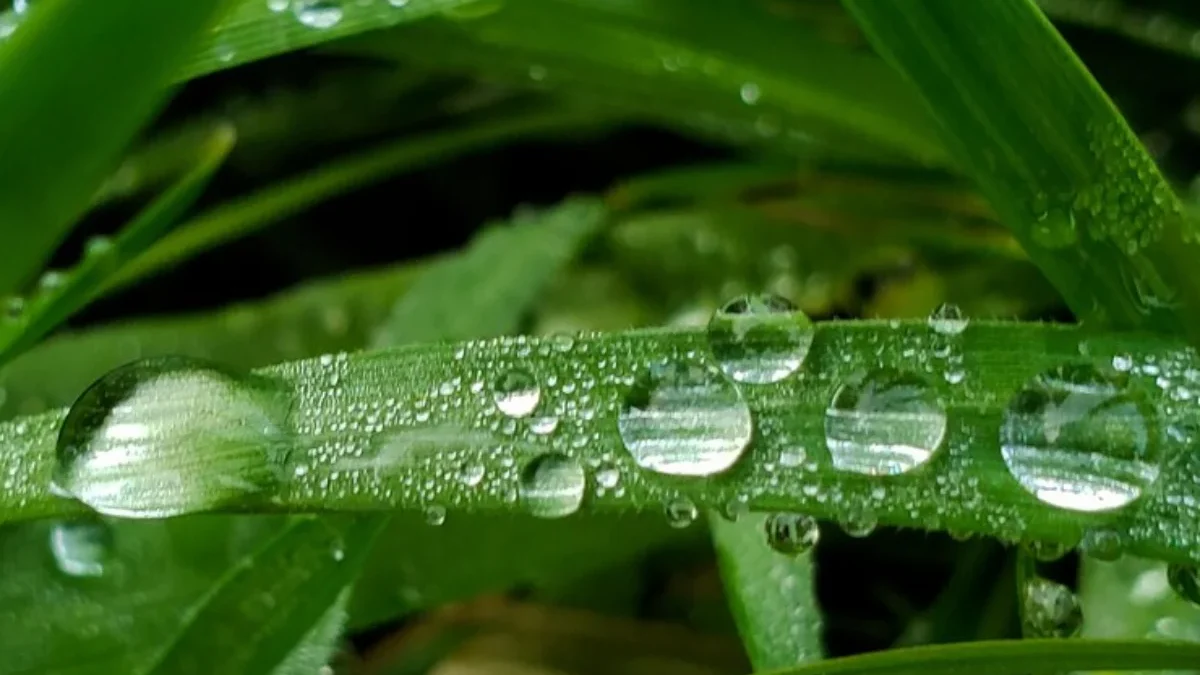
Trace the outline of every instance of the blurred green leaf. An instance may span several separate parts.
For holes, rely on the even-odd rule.
[[[23,301],[13,314],[0,327],[0,364],[9,361],[12,357],[28,348],[71,315],[101,295],[104,286],[133,259],[154,243],[197,199],[230,150],[234,141],[231,129],[217,129],[195,168],[150,204],[112,238],[97,238],[89,242],[83,259],[71,270],[43,278],[43,286],[38,293]]]
[[[963,3],[958,0],[898,0],[894,2],[843,0],[880,52],[919,89],[943,125],[949,146],[1009,227],[1080,318],[1122,328],[1147,328],[1200,338],[1200,275],[1194,274],[1194,261],[1200,253],[1200,234],[1186,218],[1173,191],[1108,98],[1031,0]]]
[[[713,513],[710,523],[721,571],[732,612],[755,671],[762,671],[820,661],[824,652],[822,641],[822,617],[816,601],[812,550],[790,555],[774,550],[768,545],[765,525],[771,516],[745,515],[732,522]]]
[[[0,292],[14,292],[42,267],[69,229],[87,209],[98,187],[116,164],[120,153],[165,98],[170,77],[194,48],[198,37],[216,18],[225,0],[199,0],[181,3],[148,3],[132,0],[97,2],[46,1],[35,3],[15,33],[0,44],[0,140],[0,156],[5,157],[0,173],[0,222],[7,224],[0,238],[4,253],[0,273]]]
[[[184,224],[122,270],[113,283],[114,287],[126,285],[201,252],[247,235],[282,221],[307,208],[343,193],[375,183],[397,173],[470,150],[476,150],[517,137],[575,131],[600,122],[596,115],[542,113],[484,123],[477,127],[423,135],[419,138],[405,138],[326,165],[311,172],[279,182],[252,194],[220,205]]]
[[[779,675],[898,675],[919,672],[925,675],[946,675],[968,673],[976,675],[1009,675],[1016,673],[1047,675],[1084,669],[1129,670],[1187,668],[1200,661],[1200,645],[1163,643],[1141,641],[1071,640],[1058,639],[989,641],[898,649],[824,661],[805,666],[770,671]]]

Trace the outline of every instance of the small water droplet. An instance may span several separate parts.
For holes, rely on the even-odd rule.
[[[478,486],[482,481],[485,475],[485,468],[482,464],[474,463],[467,463],[460,468],[459,479],[464,485],[471,487]]]
[[[740,495],[726,502],[721,514],[730,522],[736,522],[742,517],[749,513],[749,505],[745,495]]]
[[[838,389],[826,411],[825,422],[826,443],[836,469],[871,475],[894,475],[910,471],[927,463],[942,443],[946,430],[946,414],[932,387],[920,376],[891,369],[880,369],[857,381],[844,384]]]
[[[409,4],[410,0],[388,0],[389,5],[394,8],[401,8],[405,7]]]
[[[520,497],[523,503],[534,516],[545,518],[558,518],[571,515],[579,510],[587,487],[586,475],[582,466],[577,460],[558,454],[547,454],[534,459],[521,474]]]
[[[114,243],[111,238],[104,236],[95,236],[88,239],[85,245],[85,257],[95,259],[113,255],[116,249]]]
[[[236,372],[198,360],[181,357],[161,357],[136,362],[109,372],[86,390],[72,406],[59,432],[54,487],[106,515],[158,518],[211,509],[224,504],[252,502],[279,482],[292,441],[286,424],[292,398],[287,386],[269,378]]]
[[[1192,565],[1170,564],[1167,569],[1167,577],[1170,587],[1183,599],[1196,605],[1200,605],[1200,569]]]
[[[50,529],[50,546],[56,565],[65,575],[76,577],[97,577],[102,576],[111,556],[114,542],[112,530],[108,525],[98,520],[86,521],[59,522]]]
[[[48,270],[42,274],[38,281],[38,291],[43,294],[53,292],[62,288],[66,282],[66,275],[62,272],[58,270]]]
[[[1059,560],[1065,556],[1070,552],[1071,547],[1060,542],[1046,541],[1033,541],[1027,543],[1026,547],[1034,558],[1039,561],[1048,562]]]
[[[619,469],[611,466],[602,466],[595,474],[596,481],[599,486],[608,489],[614,488],[619,483],[621,475]]]
[[[687,527],[694,523],[698,516],[698,510],[692,501],[685,497],[680,497],[671,500],[665,504],[664,512],[669,526],[676,529],[682,529]]]
[[[1116,530],[1101,528],[1088,530],[1084,535],[1080,543],[1080,550],[1090,557],[1100,560],[1112,562],[1119,559],[1123,552],[1124,548],[1122,536]]]
[[[541,390],[534,376],[527,371],[520,369],[512,369],[502,374],[496,381],[493,388],[494,401],[499,410],[510,417],[518,418],[528,416],[536,409],[541,397]]]
[[[959,335],[967,328],[969,321],[963,314],[960,308],[956,305],[948,303],[942,303],[930,315],[927,321],[930,328],[938,334],[950,336]]]
[[[269,11],[276,13],[281,13],[287,10],[290,4],[290,0],[267,0],[267,7]]]
[[[342,20],[344,12],[340,0],[292,0],[293,13],[300,23],[311,28],[323,30],[331,28],[336,25]]]
[[[715,312],[707,326],[707,337],[711,351],[725,373],[737,382],[756,384],[777,382],[794,373],[801,365],[811,346],[814,335],[807,319],[792,303],[781,297],[773,295],[751,295],[734,299]]]
[[[838,519],[838,523],[841,528],[848,536],[856,538],[864,538],[872,534],[878,525],[878,518],[874,511],[860,505],[853,505]]]
[[[746,82],[740,88],[739,93],[741,100],[748,105],[756,105],[761,96],[761,89],[756,83],[750,82]]]
[[[626,397],[618,416],[618,429],[624,445],[639,466],[658,473],[687,476],[709,476],[728,469],[740,458],[748,445],[752,434],[752,416],[739,390],[725,378],[711,374],[699,366],[682,363],[671,363],[652,366],[639,377]]]
[[[441,526],[446,521],[447,513],[445,507],[438,505],[431,505],[426,508],[424,512],[425,522],[431,526]]]
[[[26,304],[24,298],[17,296],[10,296],[4,300],[4,316],[7,321],[12,322],[20,320],[24,315]]]
[[[529,425],[530,431],[538,435],[547,435],[551,434],[557,429],[559,422],[559,418],[554,416],[543,416],[534,418],[530,420]]]
[[[1021,486],[1047,504],[1076,511],[1093,512],[1118,509],[1141,497],[1159,477],[1161,457],[1153,411],[1125,387],[1124,376],[1110,377],[1088,365],[1066,365],[1045,372],[1025,384],[1005,409],[1000,435],[1002,456],[1011,474]]]
[[[814,547],[818,542],[820,533],[819,526],[816,520],[810,516],[793,513],[773,513],[766,519],[765,524],[767,543],[776,551],[789,556],[795,556],[805,553]]]
[[[1082,611],[1078,598],[1070,589],[1061,584],[1041,578],[1031,578],[1024,583],[1021,597],[1022,603],[1021,612],[1024,631],[1028,637],[1041,638],[1068,638],[1078,635],[1082,627],[1083,618]]]

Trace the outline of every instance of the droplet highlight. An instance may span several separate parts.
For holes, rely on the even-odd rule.
[[[111,528],[99,519],[90,521],[58,522],[50,529],[49,542],[51,551],[57,567],[66,575],[74,577],[99,577],[104,574],[112,555],[114,540]]]
[[[793,513],[773,513],[766,518],[765,525],[766,539],[769,546],[777,552],[791,556],[798,556],[811,550],[819,541],[820,531],[817,521],[810,516]]]
[[[502,374],[495,382],[493,388],[494,401],[499,410],[510,417],[519,418],[528,416],[537,408],[541,395],[541,390],[534,376],[527,371],[520,369],[512,369]]]
[[[577,460],[558,454],[548,454],[536,458],[522,471],[519,493],[522,502],[532,515],[543,518],[561,518],[575,513],[580,509],[587,486],[586,474],[582,466]]]
[[[277,484],[292,444],[287,422],[292,397],[284,384],[268,378],[236,372],[202,361],[181,357],[164,357],[139,361],[109,372],[86,390],[72,406],[60,430],[57,445],[57,464],[53,478],[55,491],[75,498],[102,514],[138,518],[158,518],[209,510],[231,503],[254,503]]]
[[[945,411],[931,386],[921,376],[892,369],[885,369],[872,372],[859,380],[842,385],[836,392],[826,411],[824,426],[827,446],[834,466],[838,470],[870,475],[894,475],[909,472],[927,463],[941,445],[945,437],[947,421]]]
[[[697,520],[698,516],[698,510],[694,503],[689,499],[685,497],[680,497],[671,500],[666,503],[664,508],[667,524],[671,527],[677,529],[687,528]]]
[[[739,390],[725,378],[694,364],[675,362],[652,366],[637,380],[624,401],[618,416],[618,430],[624,445],[639,467],[658,473],[683,476],[709,476],[729,469],[742,456],[752,436],[752,420],[750,411]]]
[[[711,351],[724,372],[738,383],[765,384],[779,381],[798,371],[809,351],[814,334],[807,318],[790,301],[775,295],[750,295],[734,299],[715,312],[707,326],[707,337]]]
[[[934,332],[941,335],[952,336],[962,334],[968,326],[969,320],[963,314],[960,308],[956,305],[948,303],[942,303],[928,316],[928,325]]]
[[[1000,434],[1002,456],[1011,474],[1023,488],[1045,503],[1072,511],[1095,512],[1119,509],[1135,501],[1150,489],[1160,474],[1161,448],[1156,438],[1157,426],[1153,410],[1127,388],[1124,376],[1109,376],[1089,365],[1065,365],[1040,374],[1024,385],[1005,409]]]
[[[321,30],[332,28],[342,20],[344,13],[340,0],[292,0],[292,7],[294,15],[300,23],[310,28]]]

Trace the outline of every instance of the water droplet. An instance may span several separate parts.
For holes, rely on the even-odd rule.
[[[671,500],[666,503],[664,511],[668,525],[673,528],[678,529],[682,529],[687,527],[694,523],[698,516],[698,510],[692,501],[685,497],[679,497]]]
[[[287,10],[290,4],[290,0],[267,0],[267,6],[269,11],[276,13],[281,13]]]
[[[87,389],[72,406],[59,432],[54,487],[105,514],[128,517],[163,517],[212,509],[224,504],[251,502],[278,483],[291,443],[286,424],[292,396],[285,385],[265,377],[234,372],[202,361],[181,357],[162,357],[136,362],[109,372]]]
[[[1033,541],[1027,543],[1026,547],[1034,558],[1039,561],[1048,562],[1055,561],[1060,559],[1070,552],[1071,547],[1060,542],[1044,541]]]
[[[826,411],[825,422],[826,443],[831,455],[833,464],[837,469],[870,475],[895,475],[910,471],[928,462],[944,439],[947,423],[945,412],[934,391],[922,377],[892,369],[880,369],[857,381],[844,384],[838,389]]]
[[[806,317],[788,300],[772,295],[753,295],[738,298],[726,304],[713,315],[707,326],[707,336],[711,351],[725,373],[737,382],[760,384],[776,382],[794,373],[801,365],[813,342],[813,332]]]
[[[343,10],[340,0],[292,0],[292,6],[294,15],[300,23],[311,28],[324,30],[331,28],[340,22],[343,17]]]
[[[459,476],[459,480],[465,485],[472,487],[478,486],[482,481],[485,475],[485,467],[481,464],[473,463],[469,463],[463,465],[460,469]]]
[[[529,425],[530,431],[538,435],[548,435],[553,433],[557,429],[559,422],[559,418],[552,416],[544,416],[531,419]]]
[[[431,526],[440,526],[445,522],[447,514],[445,507],[438,505],[431,505],[425,509],[424,514],[426,523]]]
[[[752,421],[750,411],[737,388],[723,377],[715,376],[698,366],[684,363],[670,363],[650,367],[636,382],[628,394],[618,415],[618,430],[625,446],[639,467],[664,474],[690,476],[708,476],[729,469],[741,456],[752,438]]]
[[[810,516],[793,513],[773,513],[766,519],[765,524],[767,543],[775,550],[786,555],[795,556],[807,552],[817,544],[820,533],[819,526],[816,520]]]
[[[50,532],[50,548],[57,566],[65,574],[75,577],[97,577],[102,576],[111,556],[114,542],[111,528],[100,520],[87,521],[61,522],[54,525]]]
[[[1096,559],[1110,562],[1119,559],[1124,549],[1122,537],[1118,531],[1100,528],[1088,530],[1080,543],[1080,549],[1087,555]]]
[[[741,100],[748,105],[755,105],[759,100],[761,96],[761,92],[760,88],[756,83],[750,82],[746,82],[741,87],[739,93]]]
[[[942,303],[930,315],[927,320],[930,328],[938,334],[950,336],[961,334],[967,328],[969,321],[956,304]]]
[[[38,291],[43,294],[53,292],[62,288],[66,282],[66,275],[62,272],[58,270],[48,270],[42,274],[38,281]]]
[[[1127,389],[1123,377],[1110,378],[1089,365],[1065,365],[1046,372],[1026,383],[1006,408],[1000,434],[1002,456],[1009,470],[1021,486],[1047,504],[1076,511],[1093,512],[1117,509],[1134,501],[1149,489],[1159,475],[1161,458],[1153,412]]]
[[[1032,578],[1025,582],[1022,589],[1022,621],[1025,634],[1029,637],[1042,638],[1067,638],[1077,636],[1082,628],[1083,616],[1079,601],[1076,595],[1064,585],[1041,578]]]
[[[838,519],[838,523],[841,528],[848,536],[856,538],[864,538],[872,534],[878,525],[878,517],[871,509],[858,505],[852,505],[847,512]]]
[[[620,472],[617,468],[609,466],[605,466],[596,471],[595,477],[597,484],[601,487],[608,489],[614,488],[620,481]]]
[[[401,8],[405,7],[409,4],[410,0],[388,0],[389,5],[394,8]]]
[[[17,296],[11,296],[5,299],[4,306],[4,314],[6,321],[13,322],[20,320],[24,314],[26,305],[24,298]]]
[[[111,238],[104,236],[95,236],[88,239],[85,245],[85,256],[89,258],[98,258],[106,256],[111,256],[115,251],[115,245]]]
[[[1183,599],[1196,605],[1200,605],[1200,568],[1191,565],[1169,564],[1167,570],[1167,576],[1170,587]]]
[[[534,459],[522,473],[520,485],[520,499],[534,516],[545,518],[556,518],[568,516],[579,510],[587,487],[586,475],[582,466],[574,459],[558,454],[547,454]]]
[[[742,517],[749,513],[749,505],[745,495],[740,495],[726,502],[721,514],[730,522],[736,522]]]
[[[534,376],[527,371],[519,369],[513,369],[504,373],[496,380],[493,390],[494,400],[498,409],[506,415],[516,418],[528,416],[536,409],[541,397],[541,391]]]

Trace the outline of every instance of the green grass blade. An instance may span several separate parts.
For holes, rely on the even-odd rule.
[[[370,550],[370,544],[379,534],[384,523],[375,518],[303,519],[290,525],[249,559],[232,568],[189,612],[182,631],[151,668],[141,671],[149,675],[204,675],[218,672],[233,675],[254,675],[277,672],[321,622],[356,576]]]
[[[296,391],[289,424],[292,469],[274,489],[230,496],[226,509],[270,507],[294,511],[355,511],[447,509],[457,513],[526,511],[508,498],[520,487],[519,468],[546,453],[546,438],[527,420],[504,424],[490,388],[504,374],[517,368],[537,376],[543,412],[532,419],[564,448],[578,447],[580,462],[612,464],[625,490],[589,498],[586,511],[617,512],[660,510],[678,500],[689,500],[700,510],[716,509],[745,493],[751,511],[793,511],[867,527],[873,523],[1074,545],[1089,534],[1117,540],[1125,553],[1181,562],[1200,560],[1199,466],[1186,429],[1148,436],[1147,460],[1164,468],[1121,489],[1142,497],[1114,510],[1066,509],[1041,501],[1018,482],[1001,457],[998,429],[1012,398],[1035,377],[1064,365],[1121,364],[1140,419],[1119,422],[1159,430],[1162,424],[1193,425],[1191,414],[1158,382],[1183,382],[1190,369],[1200,370],[1196,354],[1176,340],[1146,334],[1092,333],[1072,327],[976,321],[948,345],[955,358],[940,358],[946,337],[920,322],[861,321],[819,323],[801,377],[743,390],[744,403],[728,402],[753,420],[755,434],[736,470],[695,481],[641,470],[623,443],[616,419],[623,401],[637,393],[637,378],[655,363],[682,363],[702,368],[709,350],[704,329],[678,329],[421,345],[283,364],[256,372]],[[824,420],[836,389],[861,374],[891,368],[920,370],[947,413],[942,451],[921,470],[879,478],[837,469],[825,449]],[[14,476],[0,496],[0,519],[8,522],[79,513],[79,506],[50,494],[55,441],[62,411],[0,424],[0,475]],[[160,476],[178,477],[176,455],[128,466],[127,484],[152,486]],[[807,460],[778,480],[768,468],[799,446],[807,448]],[[212,475],[199,468],[185,475],[203,482],[181,486],[176,494],[206,500]],[[459,472],[464,463],[482,465],[485,477],[477,483],[434,479]],[[360,416],[382,404],[410,412],[365,426]],[[1088,485],[1122,478],[1100,467],[1070,478]],[[727,401],[719,378],[696,391]],[[433,444],[445,459],[432,460],[423,452]],[[189,463],[205,452],[198,446],[185,457]],[[199,431],[192,436],[198,445],[212,439]]]
[[[1166,640],[1200,641],[1200,607],[1180,597],[1169,585],[1166,565],[1160,562],[1126,556],[1116,561],[1108,562],[1090,558],[1083,558],[1080,575],[1079,593],[1084,612],[1083,636],[1088,638],[1127,639],[1150,637]],[[1200,672],[1196,663],[1180,674]]]
[[[677,0],[654,5],[669,18],[655,25],[642,22],[623,5],[602,4],[586,7],[560,1],[511,0],[495,13],[465,23],[430,22],[375,34],[335,47],[340,50],[387,56],[441,70],[455,70],[556,91],[670,122],[682,128],[730,137],[778,152],[782,146],[809,153],[816,148],[824,151],[869,154],[879,161],[880,148],[887,148],[892,158],[944,164],[947,159],[930,119],[913,95],[875,57],[830,44],[759,9],[729,0],[715,0],[700,4]]]
[[[27,349],[71,315],[101,295],[105,286],[125,265],[152,245],[198,198],[232,147],[234,139],[231,130],[223,129],[214,134],[197,166],[176,184],[158,197],[111,239],[105,238],[91,241],[82,260],[72,270],[42,279],[54,279],[53,285],[46,286],[22,304],[20,313],[0,325],[0,364],[9,361],[17,354]]]
[[[236,0],[235,5],[204,40],[174,72],[178,79],[184,80],[276,55],[311,47],[350,36],[418,20],[470,4],[477,0],[411,0],[398,7],[388,2],[337,2],[332,5],[332,11],[320,11],[331,7],[298,0],[288,3],[269,3],[264,0]]]
[[[1192,273],[1200,245],[1194,225],[1183,217],[1180,203],[1121,116],[1055,30],[1030,0],[964,3],[957,0],[901,0],[894,2],[844,0],[877,49],[921,91],[943,126],[948,145],[1011,230],[1080,318],[1120,327],[1148,328],[1200,338],[1200,277]]]
[[[147,3],[131,0],[98,3],[51,0],[32,7],[22,25],[0,47],[0,143],[0,155],[5,158],[0,174],[0,221],[7,224],[0,241],[4,256],[0,271],[0,292],[16,291],[38,271],[73,224],[81,216],[129,141],[163,100],[171,77],[224,5],[223,0],[201,0],[183,3]]]
[[[778,675],[897,675],[917,672],[930,675],[973,673],[977,675],[1009,675],[1016,673],[1043,675],[1089,669],[1122,671],[1144,669],[1160,670],[1191,667],[1200,660],[1200,645],[1145,641],[1057,640],[985,641],[959,644],[917,647],[886,651],[825,661],[802,667],[772,671]]]
[[[709,518],[722,575],[732,611],[755,671],[776,669],[820,660],[823,656],[822,619],[816,600],[813,576],[814,564],[811,550],[792,556],[775,551],[767,544],[764,526],[767,516],[743,516],[733,523],[714,514]]]
[[[266,228],[334,196],[362,187],[415,167],[524,136],[568,132],[597,123],[601,119],[594,115],[542,113],[509,119],[487,122],[476,127],[431,134],[416,139],[407,138],[337,161],[305,174],[274,184],[255,193],[218,206],[186,223],[124,269],[114,281],[113,287],[124,286],[198,253]]]

